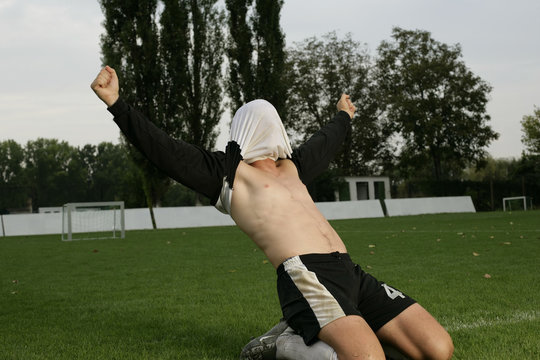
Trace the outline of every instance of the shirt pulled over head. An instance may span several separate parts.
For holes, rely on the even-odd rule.
[[[224,213],[230,213],[232,200],[234,177],[238,165],[241,160],[249,164],[259,160],[270,159],[275,161],[280,158],[291,158],[292,151],[287,133],[277,112],[273,105],[264,100],[254,100],[244,105],[236,111],[231,124],[230,140],[226,150],[226,175],[223,179],[223,185],[216,203],[215,207]]]
[[[244,105],[238,109],[233,118],[231,126],[230,140],[236,142],[239,146],[241,150],[241,154],[245,162],[249,164],[258,160],[271,159],[275,161],[279,158],[290,158],[292,151],[288,137],[278,113],[274,106],[266,100],[254,100]]]

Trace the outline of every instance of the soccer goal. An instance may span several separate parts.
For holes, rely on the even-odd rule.
[[[97,202],[71,203],[65,204],[62,208],[62,241],[83,240],[119,238],[125,238],[125,227],[124,204],[123,200],[116,202]]]
[[[503,198],[503,211],[510,210],[508,211],[517,210],[528,210],[532,209],[532,197],[524,196],[519,196],[517,197],[511,197]]]

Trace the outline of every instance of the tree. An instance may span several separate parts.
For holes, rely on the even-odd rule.
[[[535,106],[534,114],[524,116],[521,122],[523,134],[522,139],[523,144],[525,145],[528,152],[532,154],[540,155],[540,108]]]
[[[102,0],[101,4],[105,17],[106,34],[102,35],[102,49],[104,62],[116,68],[121,78],[123,96],[145,114],[151,121],[174,137],[181,138],[194,144],[209,148],[214,146],[218,134],[215,129],[221,117],[222,111],[221,97],[222,89],[221,70],[224,49],[222,31],[223,15],[216,8],[216,0],[163,1],[163,12],[159,13],[157,0],[134,1]],[[158,203],[170,184],[169,179],[130,147],[130,153],[141,169],[143,185],[154,227],[156,227],[152,208]]]
[[[470,166],[464,169],[462,175],[462,179],[474,181],[488,181],[492,180],[503,181],[511,180],[516,171],[518,160],[512,159],[505,159],[503,158],[495,159],[490,156],[487,156],[480,166]]]
[[[7,213],[11,209],[19,209],[32,205],[34,211],[43,206],[59,206],[68,202],[112,201],[123,200],[127,207],[145,207],[145,197],[138,168],[130,157],[126,145],[103,142],[96,146],[87,144],[77,149],[65,142],[54,139],[40,139],[29,141],[24,148],[12,140],[0,142],[0,213]]]
[[[516,177],[520,177],[523,185],[522,195],[532,196],[536,204],[540,204],[539,200],[540,198],[540,154],[524,154],[519,160],[514,176]],[[524,189],[527,188],[528,190]]]
[[[85,168],[85,186],[86,190],[85,199],[80,201],[117,201],[121,200],[125,202],[126,207],[144,207],[146,203],[140,176],[138,168],[129,155],[128,150],[125,145],[121,144],[116,145],[108,142],[102,142],[96,146],[94,145],[86,145],[78,149],[78,155]]]
[[[222,72],[222,66],[224,58],[224,35],[222,29],[224,22],[224,14],[216,6],[216,0],[201,0],[179,1],[169,0],[164,2],[165,6],[160,20],[161,26],[160,39],[161,59],[165,73],[163,90],[165,94],[164,109],[168,132],[192,144],[209,149],[213,148],[219,134],[216,129],[223,113],[222,98],[224,83]]]
[[[185,186],[179,183],[174,183],[168,190],[166,194],[164,195],[162,204],[164,207],[191,206],[201,205],[206,206],[210,206],[210,200],[206,198],[199,198],[197,193],[194,192]]]
[[[284,36],[280,27],[280,13],[284,0],[226,0],[226,5],[228,12],[229,38],[228,44],[229,72],[227,88],[231,101],[230,105],[233,112],[245,103],[258,98],[266,99],[273,104],[283,119],[286,115],[287,84],[285,82],[285,48]],[[252,12],[248,12],[253,5]]]
[[[228,41],[227,52],[229,63],[229,75],[227,81],[227,90],[231,102],[230,107],[233,112],[240,107],[246,102],[255,98],[254,91],[254,83],[255,79],[252,61],[254,46],[252,42],[253,37],[251,28],[248,21],[248,12],[253,0],[226,0],[226,5],[228,12],[228,21],[229,37]]]
[[[168,132],[182,138],[188,142],[209,149],[214,147],[218,134],[216,129],[223,113],[222,99],[223,87],[222,65],[224,58],[224,36],[222,28],[224,23],[224,14],[216,6],[216,0],[208,0],[172,1],[164,1],[165,5],[160,21],[162,26],[160,34],[161,44],[161,57],[165,71],[163,92],[168,95],[165,105]],[[171,124],[170,119],[176,119]]]
[[[379,89],[378,99],[385,108],[384,114],[387,127],[401,138],[403,142],[399,159],[402,169],[408,168],[411,173],[421,172],[427,160],[431,163],[432,175],[437,180],[448,178],[456,167],[463,168],[466,164],[480,161],[486,156],[485,147],[498,136],[488,124],[490,117],[485,111],[491,86],[470,71],[461,59],[461,49],[459,45],[449,46],[434,40],[429,32],[419,30],[413,31],[394,28],[392,33],[393,41],[383,41],[378,49],[378,58],[376,64],[376,79]]]
[[[343,92],[349,93],[358,110],[352,122],[352,130],[350,139],[346,141],[340,154],[335,161],[339,175],[356,175],[376,172],[376,162],[384,157],[387,137],[378,121],[378,108],[373,93],[373,85],[370,77],[371,67],[370,60],[365,46],[353,40],[349,33],[342,40],[333,32],[323,36],[322,40],[312,37],[298,43],[288,50],[288,64],[290,84],[290,93],[287,104],[290,114],[285,124],[287,128],[293,130],[299,141],[303,142],[317,130],[328,122],[336,114],[336,103]]]
[[[286,118],[286,110],[285,106],[287,95],[287,87],[284,82],[285,58],[285,53],[284,49],[285,45],[284,38],[280,25],[280,12],[283,5],[283,0],[255,0],[255,11],[253,17],[253,23],[255,42],[255,49],[257,53],[256,69],[255,96],[265,99],[272,103],[279,113]]]
[[[25,179],[24,156],[24,149],[18,143],[13,140],[0,141],[0,214],[5,213],[11,208],[21,208],[25,206],[28,199],[27,186]]]
[[[523,195],[532,196],[537,204],[540,197],[540,113],[540,108],[536,106],[533,114],[524,116],[521,122],[523,134],[522,141],[526,148],[526,152],[522,154],[516,174],[521,177],[523,185]]]
[[[186,132],[184,118],[182,113],[188,106],[188,94],[191,86],[190,81],[189,67],[190,51],[190,31],[188,6],[186,1],[170,0],[165,0],[163,11],[160,18],[161,30],[159,35],[160,55],[161,66],[163,72],[161,94],[164,116],[163,130],[176,137],[180,137]]]
[[[154,20],[157,14],[157,0],[147,0],[141,1],[101,0],[101,6],[105,16],[104,26],[106,31],[101,38],[101,45],[103,57],[103,62],[115,68],[121,79],[122,89],[122,95],[126,100],[145,114],[149,120],[159,126],[163,123],[163,115],[159,93],[161,88],[160,83],[162,73],[158,56],[158,48],[159,44],[157,26]],[[134,149],[130,147],[130,154],[141,169],[143,186],[152,221],[153,227],[156,228],[153,208],[157,201],[160,194],[164,192],[169,184],[169,179],[158,171]]]
[[[28,142],[25,149],[25,157],[26,173],[29,190],[29,194],[32,200],[32,206],[34,211],[43,206],[60,206],[68,202],[84,200],[86,195],[85,183],[86,177],[86,173],[85,168],[78,155],[77,150],[71,146],[66,142],[53,139],[46,139],[40,138],[36,140]]]

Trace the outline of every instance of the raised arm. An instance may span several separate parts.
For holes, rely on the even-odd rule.
[[[356,110],[348,95],[343,94],[337,104],[338,112],[331,121],[314,134],[308,141],[293,151],[292,160],[295,164],[298,170],[300,178],[304,184],[308,184],[324,171],[326,170],[340,148],[351,128],[350,122]]]
[[[98,75],[91,86],[100,99],[108,105],[108,109],[114,116],[114,120],[129,141],[160,170],[173,179],[209,198],[214,205],[217,201],[223,180],[225,155],[223,152],[211,152],[181,140],[176,140],[157,127],[135,108],[127,104],[119,95],[118,77],[112,68],[106,67]]]

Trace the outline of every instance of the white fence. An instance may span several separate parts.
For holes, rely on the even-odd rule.
[[[37,213],[35,214],[26,214],[0,215],[1,219],[0,223],[2,227],[0,233],[4,236],[29,235],[52,234],[61,234],[62,230],[62,213]]]
[[[462,196],[458,197],[443,197],[394,199],[386,199],[385,203],[388,216],[394,216],[415,215],[424,214],[447,213],[455,213],[476,212],[474,205],[470,196]]]
[[[168,228],[181,228],[211,226],[224,226],[235,225],[229,215],[222,214],[213,207],[207,206],[205,207],[184,207],[158,208],[154,209],[157,227],[161,229]],[[388,216],[393,216],[453,212],[475,212],[471,197],[430,198],[406,199],[389,199],[385,200]],[[11,236],[49,234],[60,234],[62,230],[62,213],[41,213],[39,214],[17,214],[0,216],[0,236]],[[315,204],[326,218],[330,220],[381,217],[385,216],[379,200],[366,200],[360,201],[326,202]],[[125,230],[153,229],[148,209],[125,209]]]
[[[364,200],[360,201],[352,201],[326,202],[316,203],[319,210],[328,220],[349,219],[383,217],[385,216],[379,200]]]

